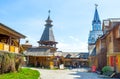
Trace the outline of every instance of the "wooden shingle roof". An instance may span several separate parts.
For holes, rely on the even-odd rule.
[[[28,48],[28,50],[23,53],[27,56],[52,56],[54,54],[52,53],[51,53],[49,48],[41,48],[38,47],[34,48]]]
[[[26,36],[16,31],[5,25],[1,23],[0,24],[0,31],[1,29],[0,33],[3,34],[5,34],[13,36],[19,38],[25,38]],[[2,32],[3,31],[5,32]]]

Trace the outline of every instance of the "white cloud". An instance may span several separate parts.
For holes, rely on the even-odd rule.
[[[60,41],[59,41],[57,46],[58,48],[58,50],[66,52],[87,52],[88,50],[88,46],[87,42],[83,41],[82,41],[74,36],[69,36],[69,39],[68,40]],[[65,41],[69,41],[69,42],[68,43]],[[71,41],[70,43],[70,39]]]
[[[81,41],[77,38],[73,36],[69,36],[69,38],[77,42]]]
[[[59,42],[57,46],[58,48],[58,50],[65,52],[87,52],[88,51],[87,48],[87,43],[85,42],[78,42],[77,44],[77,42],[73,44],[63,42]]]

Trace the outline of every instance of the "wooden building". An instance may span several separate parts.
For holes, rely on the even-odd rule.
[[[97,61],[96,66],[99,71],[101,71],[103,67],[107,65],[107,50],[106,39],[106,35],[101,36],[103,37],[98,38],[98,40],[96,42],[96,59]],[[103,60],[104,60],[104,61],[103,62]]]
[[[102,37],[98,38],[98,40],[96,42],[96,52],[97,64],[97,68],[100,70],[105,66],[107,65],[112,67],[113,69],[113,71],[120,72],[120,19],[118,18],[110,18],[112,19],[108,19],[103,21],[103,25],[102,30],[103,28],[103,33],[104,33]]]
[[[25,44],[21,44],[21,48],[22,46],[21,51],[21,52],[25,52],[27,49],[32,47],[32,45],[28,42],[30,41],[26,40]]]
[[[50,18],[50,12],[49,10],[49,15],[46,21],[45,28],[42,35],[40,40],[38,42],[39,46],[37,47],[28,48],[28,50],[24,53],[27,57],[28,64],[31,65],[40,67],[53,68],[54,68],[55,62],[54,63],[55,59],[54,54],[55,53],[57,49],[56,46],[57,42],[55,42],[55,40],[52,28],[53,25],[52,24],[51,25],[52,21]]]
[[[103,35],[97,39],[96,43],[95,48],[92,52],[93,53],[89,56],[90,66],[94,65],[98,68],[97,69],[101,71],[104,66],[108,66],[107,65],[112,67],[113,71],[120,72],[120,19],[118,18],[110,18],[112,19],[103,20],[102,31],[103,29]]]
[[[103,31],[106,36],[106,40],[107,54],[107,65],[111,66],[112,67],[114,71],[119,72],[120,72],[120,19],[118,18],[112,18],[110,19],[104,20],[103,23]]]
[[[96,54],[96,46],[92,51],[88,58],[89,60],[89,67],[96,66],[97,68],[98,64],[98,60]]]
[[[20,40],[21,38],[25,38],[26,37],[22,34],[16,31],[1,23],[0,24],[0,50],[3,51],[7,51],[13,53],[19,53],[20,51]]]
[[[63,56],[62,60],[65,67],[80,67],[78,66],[83,67],[88,67],[89,65],[88,59],[89,53],[83,52],[85,53],[80,52],[82,53],[78,52],[62,52],[62,56]]]

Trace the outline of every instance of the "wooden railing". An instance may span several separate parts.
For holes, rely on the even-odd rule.
[[[3,43],[0,42],[0,50],[7,51],[14,53],[19,53],[19,47],[14,46]]]

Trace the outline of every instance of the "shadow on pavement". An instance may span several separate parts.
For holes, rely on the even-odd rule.
[[[80,68],[78,69],[72,69],[70,75],[73,75],[74,77],[74,79],[96,79],[93,77],[97,75],[94,73],[88,73],[88,68]],[[95,74],[95,75],[94,76],[94,74]]]
[[[72,69],[70,74],[68,75],[73,75],[74,77],[74,79],[116,79],[114,78],[100,78],[98,74],[90,72],[88,72],[88,69],[84,68],[80,68],[78,69]]]

